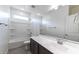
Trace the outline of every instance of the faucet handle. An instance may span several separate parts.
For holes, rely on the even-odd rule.
[[[62,38],[58,38],[57,41],[58,44],[63,44],[63,39]]]
[[[64,38],[65,40],[68,36],[68,34],[64,34]]]

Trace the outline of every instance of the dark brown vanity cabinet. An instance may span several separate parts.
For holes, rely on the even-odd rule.
[[[37,42],[36,42],[32,39],[30,39],[30,49],[32,54],[38,54],[38,46]]]
[[[54,54],[52,53],[42,46],[35,41],[31,38],[30,41],[30,50],[32,54]]]

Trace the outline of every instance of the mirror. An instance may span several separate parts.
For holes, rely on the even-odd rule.
[[[59,8],[57,10],[53,10],[49,13],[50,16],[45,16],[45,17],[43,17],[43,19],[42,19],[43,21],[42,21],[42,30],[41,31],[42,34],[47,34],[47,35],[56,36],[56,37],[61,37],[61,38],[64,38],[64,36],[66,36],[65,38],[69,40],[76,41],[79,42],[79,13],[78,12],[79,12],[79,9],[78,9],[79,7],[78,5],[77,6],[72,6],[72,8],[69,5],[65,5],[65,6],[59,6]],[[75,9],[77,8],[78,10]],[[74,10],[72,11],[72,9]],[[71,11],[70,8],[71,8]],[[77,22],[75,23],[75,22]],[[72,13],[73,12],[73,13]],[[71,13],[71,14],[70,13]],[[75,18],[76,18],[76,19]]]

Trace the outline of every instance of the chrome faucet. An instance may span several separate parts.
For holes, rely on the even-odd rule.
[[[67,39],[65,38],[69,35],[68,34],[64,34],[63,37],[64,38],[57,38],[57,43],[59,44],[63,44],[63,42],[64,40],[62,39]]]
[[[65,40],[67,38],[68,34],[64,34],[63,38],[64,37]]]
[[[57,41],[58,44],[63,44],[63,39],[62,38],[58,38]]]

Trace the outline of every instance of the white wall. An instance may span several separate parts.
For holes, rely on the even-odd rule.
[[[2,25],[0,25],[0,53],[7,53],[8,51],[8,26]],[[8,16],[9,18],[9,13],[10,9],[9,11],[8,6],[0,6],[0,23],[3,23],[8,25],[8,21],[9,19]]]

